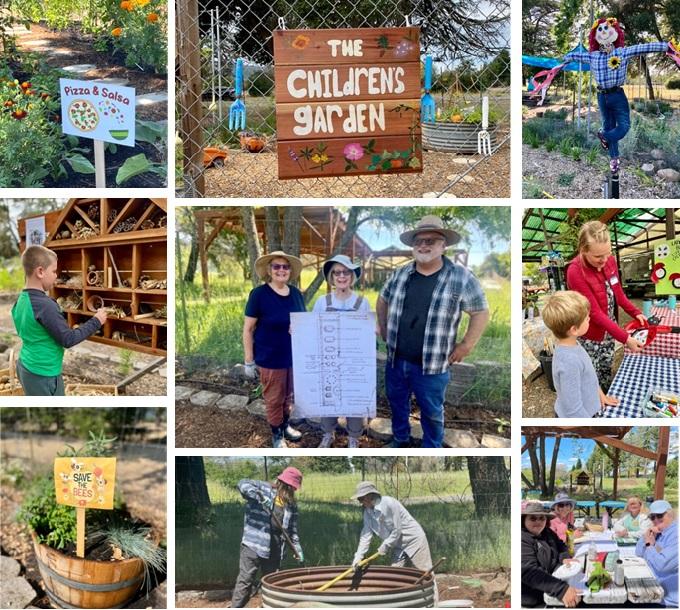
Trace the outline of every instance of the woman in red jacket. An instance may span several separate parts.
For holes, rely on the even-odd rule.
[[[646,321],[645,316],[628,299],[623,292],[618,275],[616,260],[612,254],[610,236],[607,226],[599,221],[590,221],[583,225],[579,233],[578,255],[571,262],[567,271],[567,286],[583,295],[590,301],[590,325],[586,334],[578,339],[591,358],[601,387],[606,394],[612,381],[612,368],[615,340],[625,344],[632,352],[640,352],[644,345],[632,338],[617,324],[617,306],[622,307],[625,312],[641,321]]]

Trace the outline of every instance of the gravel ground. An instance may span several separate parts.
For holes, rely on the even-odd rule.
[[[208,169],[206,173],[206,197],[419,197],[426,193],[443,190],[450,181],[450,176],[464,173],[469,166],[464,162],[474,162],[479,157],[430,152],[424,152],[424,170],[422,174],[406,174],[402,175],[343,177],[280,181],[277,177],[277,161],[275,152],[267,150],[257,155],[232,151],[223,168]],[[506,143],[499,152],[473,169],[468,176],[451,188],[448,193],[456,197],[506,198],[510,196],[510,147]]]
[[[550,196],[542,195],[537,198],[596,199],[602,198],[601,188],[604,181],[605,164],[600,169],[583,161],[575,161],[557,152],[549,152],[542,148],[535,149],[523,144],[522,149],[522,171],[523,179],[537,185]],[[626,158],[624,159],[620,176],[620,191],[622,199],[667,199],[680,198],[680,183],[666,183],[656,180],[652,186],[646,186],[638,176],[627,170]],[[558,177],[573,174],[573,181],[567,186],[563,186],[558,183]]]

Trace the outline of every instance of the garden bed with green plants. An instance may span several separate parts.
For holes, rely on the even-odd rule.
[[[136,89],[136,95],[167,91],[166,62],[166,10],[158,0],[124,0],[120,3],[102,2],[68,2],[49,0],[39,3],[30,1],[12,4],[12,14],[4,13],[0,25],[0,187],[94,187],[93,140],[62,135],[59,78],[75,78],[85,80],[115,79]],[[144,187],[166,186],[167,180],[167,101],[137,107],[136,141],[134,148],[106,144],[106,164],[107,186]],[[69,66],[92,66],[82,74],[64,71]]]

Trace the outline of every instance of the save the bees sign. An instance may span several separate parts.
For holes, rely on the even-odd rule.
[[[62,458],[55,458],[54,467],[55,490],[57,503],[80,508],[113,509],[116,463],[116,458],[86,457],[66,457]]]

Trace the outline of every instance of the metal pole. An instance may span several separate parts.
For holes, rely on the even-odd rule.
[[[221,126],[223,118],[222,107],[222,73],[221,50],[220,18],[219,17],[219,7],[215,8],[216,16],[216,34],[217,42],[218,64],[218,96],[219,100],[218,109],[218,115],[219,125]]]
[[[212,105],[216,104],[215,103],[215,20],[214,9],[210,9],[210,28],[211,50],[211,89],[212,93],[211,100]]]
[[[587,126],[587,132],[590,133],[591,131],[591,116],[592,94],[592,66],[589,66],[589,76],[588,99]],[[590,0],[590,7],[589,22],[591,25],[594,21],[594,15],[593,0]]]

